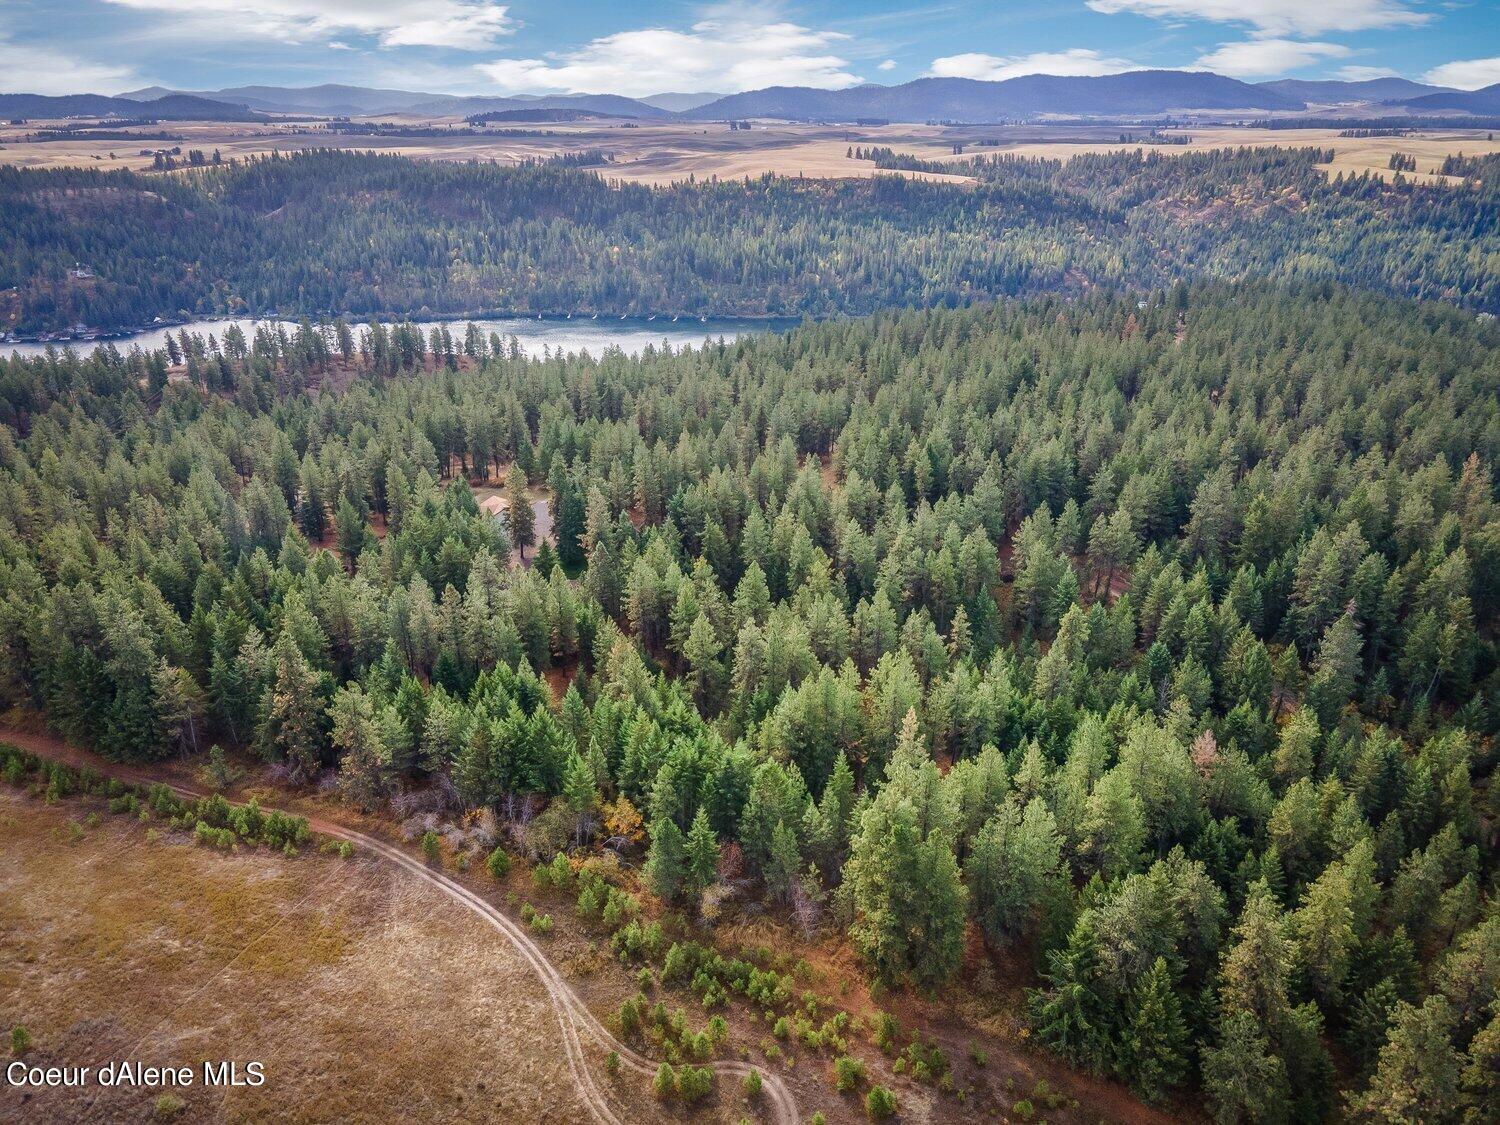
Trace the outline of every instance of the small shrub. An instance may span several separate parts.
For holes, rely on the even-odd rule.
[[[627,998],[621,1005],[618,1015],[619,1025],[623,1035],[632,1036],[639,1032],[644,1021],[646,1005],[646,1000],[643,995]]]
[[[676,1091],[676,1076],[670,1064],[663,1062],[658,1069],[653,1079],[652,1086],[653,1093],[658,1099],[665,1100],[671,1097]]]
[[[229,788],[240,778],[241,771],[233,767],[227,760],[221,746],[215,745],[209,749],[208,761],[202,772],[203,779],[212,788],[219,790]]]
[[[608,1077],[614,1079],[618,1077],[621,1067],[621,1060],[618,1051],[611,1050],[606,1057],[605,1067]]]
[[[866,1098],[865,1105],[867,1116],[872,1120],[884,1120],[894,1115],[897,1108],[897,1101],[894,1093],[884,1086],[876,1085],[869,1092]]]
[[[553,920],[550,915],[537,913],[533,916],[529,923],[532,930],[543,935],[550,933],[554,925]]]
[[[440,838],[436,832],[428,831],[421,837],[421,845],[425,859],[430,863],[437,863],[441,857],[441,845]]]
[[[862,1060],[844,1054],[835,1060],[834,1069],[836,1088],[841,1093],[848,1093],[858,1088],[866,1078],[866,1067]]]
[[[709,1021],[706,1032],[713,1047],[717,1048],[723,1045],[728,1037],[728,1024],[721,1016],[714,1016]]]
[[[18,1056],[23,1054],[31,1048],[32,1038],[27,1028],[22,1025],[17,1025],[12,1028],[10,1036],[12,1054]]]
[[[678,1097],[685,1103],[691,1105],[701,1100],[713,1091],[713,1071],[707,1068],[684,1065],[678,1073],[676,1085]]]
[[[652,922],[644,926],[634,917],[614,935],[611,944],[612,951],[623,961],[637,961],[652,960],[659,956],[665,943],[665,937],[660,922]]]
[[[157,1096],[153,1104],[153,1117],[157,1119],[168,1120],[177,1116],[186,1108],[186,1103],[182,1098],[171,1092],[165,1092]]]
[[[193,828],[196,841],[201,845],[216,847],[222,850],[229,850],[235,843],[235,835],[233,831],[227,828],[214,827],[202,820],[198,820]]]
[[[1069,1100],[1067,1096],[1054,1090],[1045,1079],[1039,1079],[1036,1083],[1031,1094],[1031,1099],[1042,1104],[1046,1108],[1050,1110],[1057,1110],[1065,1106]]]
[[[640,906],[635,896],[611,886],[606,893],[601,915],[602,924],[611,932],[617,930],[629,920],[638,915]]]
[[[111,813],[119,815],[135,815],[139,810],[139,801],[133,794],[125,794],[109,799],[107,807]]]
[[[916,1080],[924,1082],[938,1081],[949,1072],[949,1062],[944,1052],[935,1044],[926,1044],[915,1034],[897,1062],[898,1067],[902,1062]]]
[[[486,866],[491,876],[498,881],[506,878],[511,868],[510,858],[502,847],[496,847],[487,857]]]
[[[762,1091],[762,1079],[759,1071],[752,1068],[743,1080],[743,1088],[746,1097],[753,1100],[758,1098]]]

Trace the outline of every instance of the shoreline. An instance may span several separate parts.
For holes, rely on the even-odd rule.
[[[548,344],[548,337],[572,333],[605,337],[661,333],[661,340],[691,346],[705,339],[790,329],[802,323],[801,318],[716,316],[703,318],[593,314],[545,315],[473,315],[391,319],[371,318],[390,328],[407,322],[425,331],[441,325],[462,337],[467,324],[492,325],[483,331]],[[175,337],[181,332],[204,335],[219,332],[234,322],[250,335],[261,324],[276,324],[295,331],[300,319],[270,315],[254,317],[215,316],[165,322],[126,332],[43,337],[0,337],[0,359],[32,359],[45,357],[49,351],[88,352],[96,348],[113,347],[126,351],[138,346],[148,350],[163,347],[165,337]],[[347,324],[358,337],[367,331],[369,321],[349,320]],[[330,337],[331,321],[321,320],[308,322]],[[565,346],[566,350],[578,350],[578,346]]]
[[[209,313],[188,319],[164,318],[149,324],[101,329],[83,325],[83,330],[64,329],[53,332],[0,334],[0,346],[29,346],[99,344],[130,339],[147,333],[189,328],[193,324],[221,321],[281,322],[294,325],[305,319],[315,327],[328,326],[341,319],[352,328],[366,327],[372,320],[388,325],[401,323],[432,324],[487,320],[515,320],[551,323],[583,322],[641,324],[658,322],[681,325],[733,321],[788,327],[802,322],[807,317],[765,314],[714,313],[710,314],[593,312],[576,310],[570,313],[544,313],[498,310],[445,313],[424,310],[420,313],[318,314],[314,316],[272,310],[262,313]]]

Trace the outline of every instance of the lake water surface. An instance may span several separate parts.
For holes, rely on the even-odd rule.
[[[670,345],[674,350],[703,344],[705,340],[734,339],[743,335],[789,327],[795,321],[730,318],[710,318],[705,321],[685,317],[673,322],[670,318],[608,318],[601,314],[597,319],[582,316],[535,319],[518,317],[471,320],[487,335],[515,336],[523,353],[540,357],[545,351],[571,353],[586,351],[596,357],[612,346],[634,356],[649,346]],[[212,334],[220,341],[229,325],[237,325],[252,339],[257,323],[273,322],[229,318],[196,320],[182,325],[150,330],[109,340],[0,344],[0,355],[35,356],[68,346],[80,351],[111,344],[123,352],[136,345],[144,349],[161,348],[168,333],[175,336],[181,331],[204,336]],[[411,322],[425,332],[439,324],[446,324],[460,346],[470,319]],[[296,328],[297,321],[280,320],[290,329]],[[350,324],[359,333],[360,325]]]

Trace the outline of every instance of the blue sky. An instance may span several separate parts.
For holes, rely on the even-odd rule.
[[[120,91],[151,84],[198,90],[245,84],[307,85],[328,82],[463,93],[612,92],[638,96],[669,90],[731,92],[780,84],[841,88],[865,82],[897,83],[929,74],[999,79],[1025,73],[1096,74],[1146,67],[1208,69],[1252,81],[1283,77],[1365,78],[1393,74],[1474,89],[1500,80],[1500,0],[1003,0],[914,3],[909,0],[749,0],[741,3],[635,2],[616,0],[403,0],[0,0],[0,90],[51,93]]]

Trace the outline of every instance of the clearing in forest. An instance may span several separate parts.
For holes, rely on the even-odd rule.
[[[533,970],[498,933],[428,884],[376,858],[307,853],[292,859],[263,849],[228,853],[191,845],[187,833],[157,835],[123,817],[87,821],[88,807],[68,800],[51,807],[6,788],[0,798],[0,1022],[27,1027],[34,1044],[25,1059],[44,1066],[136,1059],[153,1065],[194,1066],[200,1082],[180,1091],[185,1120],[432,1121],[591,1119],[571,1077],[551,1004]],[[0,1118],[33,1122],[144,1119],[152,1114],[159,1090],[86,1088],[0,1093]],[[201,1063],[220,1059],[263,1063],[267,1081],[260,1088],[208,1089],[201,1084]],[[611,1090],[612,1103],[638,1121],[659,1116],[644,1083],[624,1074]]]

